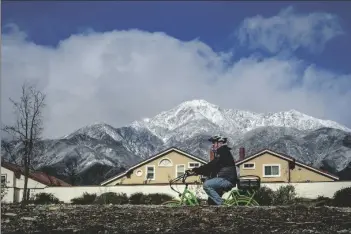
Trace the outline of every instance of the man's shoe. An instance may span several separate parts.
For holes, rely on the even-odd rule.
[[[209,205],[216,205],[216,203],[210,198],[208,198],[207,203]]]

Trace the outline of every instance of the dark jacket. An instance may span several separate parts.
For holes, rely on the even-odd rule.
[[[224,145],[217,149],[217,152],[218,156],[208,163],[198,168],[195,168],[194,171],[195,173],[210,177],[210,178],[217,177],[223,178],[228,180],[229,181],[235,186],[237,178],[237,174],[236,167],[233,156],[232,155],[230,151],[230,148],[226,145]]]

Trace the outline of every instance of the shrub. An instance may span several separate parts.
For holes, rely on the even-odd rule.
[[[173,197],[167,194],[159,193],[152,193],[154,194],[150,194],[144,195],[144,204],[160,205],[161,204],[164,202],[168,201],[173,199]]]
[[[60,203],[59,199],[54,196],[53,194],[47,193],[37,193],[39,194],[35,194],[35,196],[33,200],[31,201],[35,204],[58,204]]]
[[[267,187],[263,186],[264,187],[260,187],[260,188],[255,194],[254,198],[258,203],[260,205],[272,205],[273,201],[274,194],[273,190]]]
[[[131,204],[145,204],[145,195],[143,193],[139,192],[132,194],[129,198],[130,205]]]
[[[94,202],[97,196],[96,194],[89,194],[85,192],[81,197],[79,197],[71,199],[72,204],[82,205],[91,204]]]
[[[282,186],[276,191],[274,191],[273,198],[273,204],[276,205],[285,205],[292,204],[294,201],[296,196],[295,187],[292,185],[288,185],[286,186]]]
[[[6,184],[2,184],[1,187],[1,202],[3,202],[3,198],[7,195],[8,190]]]
[[[314,199],[302,197],[295,197],[297,198],[293,199],[293,203],[296,205],[304,205],[309,206],[314,204],[316,200]]]
[[[173,197],[167,194],[159,193],[148,194],[144,194],[140,192],[139,192],[132,194],[129,199],[130,204],[140,204],[157,205],[161,204],[166,201],[172,200],[173,198]]]
[[[315,206],[328,206],[332,205],[332,199],[327,197],[322,196],[318,196],[315,200],[314,203],[315,201]]]
[[[333,197],[332,203],[334,206],[343,207],[351,207],[351,187],[346,187],[348,188],[343,188],[335,192],[334,196]]]
[[[125,193],[120,193],[108,192],[102,194],[95,199],[94,203],[99,204],[126,204],[130,201]]]

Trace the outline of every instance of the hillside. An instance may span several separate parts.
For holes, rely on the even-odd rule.
[[[33,162],[35,167],[67,180],[72,171],[79,177],[78,184],[97,184],[139,161],[151,156],[167,148],[174,146],[207,160],[209,145],[207,138],[211,135],[220,133],[229,137],[229,144],[233,149],[234,158],[238,159],[239,147],[245,147],[248,155],[265,148],[269,148],[276,151],[287,154],[305,163],[318,167],[328,168],[329,172],[340,173],[345,177],[349,175],[347,167],[351,164],[351,130],[335,122],[327,120],[321,120],[292,110],[285,112],[263,114],[237,110],[224,109],[202,100],[193,100],[181,104],[172,109],[161,113],[152,118],[132,122],[129,126],[119,128],[103,123],[98,123],[83,127],[60,139],[46,140],[42,142],[43,154],[36,157]],[[2,150],[3,156],[9,160],[11,154],[17,156],[21,145],[10,144],[10,150]],[[66,165],[71,165],[68,170]],[[18,156],[16,161],[20,162]]]

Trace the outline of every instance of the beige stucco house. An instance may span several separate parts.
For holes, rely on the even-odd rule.
[[[174,147],[172,147],[149,158],[129,168],[128,170],[101,183],[102,186],[127,185],[155,184],[159,185],[164,184],[169,184],[169,181],[183,174],[187,170],[207,163],[206,161],[200,158],[178,149]],[[200,182],[200,176],[192,176],[187,179],[187,182],[194,183],[195,181]]]
[[[236,164],[239,168],[240,176],[247,175],[252,175],[259,176],[262,182],[322,182],[335,181],[340,179],[338,177],[329,173],[315,168],[298,161],[293,158],[289,156],[266,149],[265,149],[255,154],[247,157],[246,157],[236,162]]]
[[[22,195],[24,187],[24,179],[25,181],[24,172],[24,168],[12,163],[1,161],[1,186],[3,189],[3,196],[1,202],[11,203],[16,202],[20,202],[22,199]],[[31,171],[29,172],[27,188],[29,191],[29,195],[33,197],[33,191],[38,191],[43,190],[48,187],[66,186],[71,186],[71,185],[57,178],[38,171]]]

